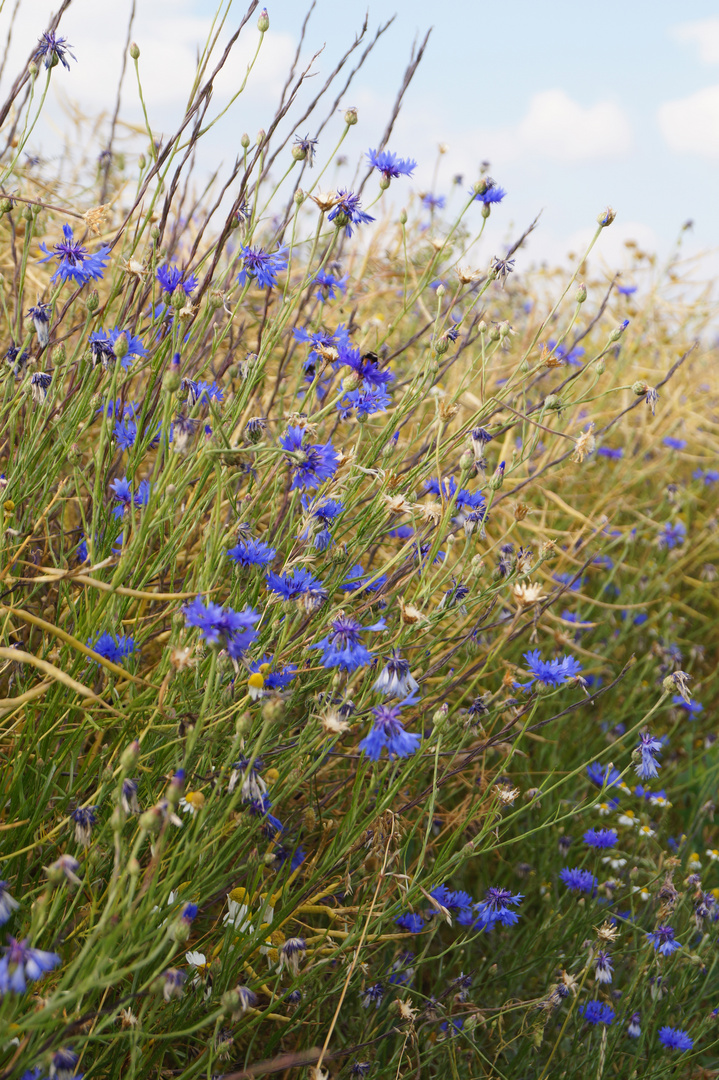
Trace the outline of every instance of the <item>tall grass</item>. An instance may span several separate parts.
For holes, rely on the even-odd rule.
[[[205,190],[192,172],[194,152],[214,119],[209,86],[230,53],[207,41],[188,108],[173,137],[147,144],[84,162],[82,201],[32,160],[34,120],[48,81],[66,73],[36,56],[5,105],[1,235],[4,374],[0,394],[1,542],[0,901],[5,951],[0,967],[0,1077],[102,1077],[407,1076],[489,1078],[712,1076],[718,1066],[716,750],[717,402],[709,295],[676,300],[681,254],[662,269],[634,248],[637,293],[599,274],[594,258],[614,212],[601,211],[592,245],[572,272],[529,271],[523,236],[499,254],[482,245],[487,218],[506,212],[500,185],[482,173],[456,190],[448,208],[412,195],[412,179],[369,166],[321,191],[338,150],[323,140],[324,108],[345,110],[345,133],[357,123],[338,66],[306,116],[297,113],[293,75],[269,133],[243,138],[235,169]],[[251,4],[240,31],[261,43],[268,21]],[[409,85],[423,48],[413,53],[394,112]],[[284,119],[313,138],[277,135]],[[394,149],[391,122],[377,154]],[[129,47],[142,91],[141,52]]]

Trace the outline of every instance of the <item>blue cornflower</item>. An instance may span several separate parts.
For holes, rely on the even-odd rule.
[[[514,685],[524,689],[530,687],[535,680],[553,688],[569,681],[581,671],[581,665],[572,657],[567,656],[547,661],[543,661],[538,650],[522,654],[533,677],[525,684],[518,683]]]
[[[130,636],[119,635],[116,637],[108,632],[103,632],[94,642],[91,638],[87,640],[86,645],[99,655],[112,662],[118,664],[131,655],[136,648],[134,638]]]
[[[26,989],[27,982],[38,980],[46,972],[51,970],[60,964],[60,958],[57,954],[29,947],[28,938],[19,941],[9,935],[8,945],[4,947],[4,955],[0,961],[0,994],[13,993],[23,993]]]
[[[704,484],[707,485],[719,482],[719,470],[710,469],[704,470],[699,468],[692,473],[694,479],[703,480]]]
[[[323,649],[321,662],[326,668],[339,667],[348,672],[353,671],[370,663],[374,657],[362,643],[361,635],[367,632],[375,632],[387,628],[383,620],[366,627],[350,616],[342,615],[330,623],[331,630],[324,638],[309,647]]]
[[[378,170],[387,181],[402,176],[411,176],[417,166],[417,162],[412,159],[399,159],[394,153],[385,150],[380,152],[370,149],[367,154],[367,159],[370,166]]]
[[[183,608],[187,625],[198,627],[205,640],[209,644],[218,643],[224,637],[226,650],[232,659],[238,659],[257,638],[257,632],[254,628],[261,616],[248,606],[241,612],[237,612],[230,608],[225,609],[210,601],[206,604],[198,597]]]
[[[602,848],[609,848],[615,846],[619,835],[615,829],[608,828],[596,829],[593,828],[586,831],[583,836],[584,842],[591,847]]]
[[[307,540],[312,536],[313,546],[320,551],[326,550],[332,544],[332,537],[330,527],[340,514],[344,513],[345,508],[340,500],[328,499],[316,504],[304,494],[301,498],[303,511],[323,526],[312,535],[312,527],[306,529],[301,535],[300,539]]]
[[[130,485],[126,477],[115,479],[110,485],[114,498],[121,504],[112,510],[113,516],[120,518],[133,502],[136,507],[146,506],[149,499],[149,484],[147,480],[141,481],[134,496]]]
[[[338,454],[331,443],[321,444],[309,443],[304,427],[288,427],[286,434],[279,439],[281,447],[288,452],[289,460],[294,472],[290,489],[311,489],[318,488],[336,472],[339,462]]]
[[[669,1049],[674,1049],[685,1052],[693,1048],[694,1043],[693,1040],[686,1031],[665,1025],[660,1028],[659,1033],[659,1039],[663,1046]]]
[[[191,294],[197,286],[198,282],[195,276],[191,274],[185,277],[185,271],[180,269],[174,265],[159,267],[155,276],[165,292],[172,294],[179,285],[181,285],[186,295]]]
[[[659,547],[669,550],[682,545],[685,540],[687,531],[686,527],[682,521],[678,520],[674,525],[669,522],[665,523],[660,533],[658,541]]]
[[[675,930],[669,926],[660,926],[654,931],[646,934],[647,940],[651,942],[655,950],[664,956],[668,956],[675,951],[681,948],[681,943],[675,939]]]
[[[39,345],[43,348],[47,346],[49,342],[49,326],[51,310],[51,304],[38,301],[37,305],[30,308],[26,313],[26,317],[32,320],[36,333]]]
[[[648,733],[640,734],[640,742],[635,753],[640,754],[640,759],[635,768],[637,775],[642,779],[648,779],[657,777],[660,766],[656,759],[655,755],[659,753],[662,747],[662,742]]]
[[[50,1080],[83,1080],[84,1074],[76,1072],[77,1065],[79,1060],[79,1055],[69,1048],[65,1047],[59,1049],[52,1055],[50,1068],[49,1072]]]
[[[78,807],[69,814],[75,825],[75,838],[76,842],[88,848],[90,843],[92,831],[97,821],[97,806],[90,806],[88,807]]]
[[[366,753],[369,758],[375,761],[379,760],[383,748],[386,748],[389,756],[406,757],[415,753],[421,741],[421,735],[405,731],[403,723],[400,718],[400,706],[381,706],[371,709],[375,717],[371,731],[359,744],[359,749]]]
[[[579,1007],[578,1012],[589,1023],[594,1025],[599,1024],[603,1024],[608,1025],[612,1024],[615,1018],[615,1012],[610,1006],[598,1000],[590,1000]]]
[[[251,662],[249,666],[250,673],[260,671],[265,668],[262,672],[264,679],[264,688],[271,690],[283,690],[296,676],[298,669],[296,665],[290,664],[285,667],[274,670],[269,670],[273,662],[273,658],[265,655],[258,660]]]
[[[475,928],[489,932],[495,924],[506,926],[516,924],[519,918],[518,913],[512,910],[512,906],[517,906],[523,899],[523,894],[512,894],[510,890],[499,887],[491,887],[486,890],[485,899],[476,905],[477,913],[477,918],[474,924]]]
[[[284,845],[276,845],[273,852],[275,857],[275,861],[279,867],[283,866],[289,859],[290,863],[290,870],[293,871],[300,867],[307,857],[306,853],[301,847],[297,847],[293,850]]]
[[[609,787],[621,784],[621,774],[616,768],[608,766],[602,766],[596,762],[592,762],[586,769],[589,779],[598,787]]]
[[[415,974],[415,969],[413,962],[415,958],[415,954],[409,950],[400,954],[393,962],[388,972],[388,979],[391,984],[398,986],[406,986],[410,984]]]
[[[484,188],[476,193],[471,192],[474,196],[474,201],[480,201],[486,206],[492,204],[501,202],[506,195],[506,191],[495,183],[493,179],[486,177],[479,184]]]
[[[432,213],[438,210],[444,209],[446,202],[446,198],[443,196],[435,196],[431,193],[427,193],[422,196],[422,205]]]
[[[385,665],[374,684],[373,689],[389,697],[405,698],[419,689],[419,685],[411,674],[409,663],[399,655],[399,650],[394,649],[386,660]]]
[[[54,32],[48,31],[42,34],[33,57],[34,61],[43,62],[46,69],[52,69],[59,61],[69,72],[70,66],[66,58],[66,53],[75,61],[77,60],[67,43],[67,39],[63,37],[56,37]]]
[[[676,706],[684,708],[691,719],[703,711],[703,705],[700,703],[693,700],[686,701],[679,695],[674,695],[672,698],[672,703]]]
[[[343,296],[346,292],[348,277],[347,273],[341,277],[335,277],[330,273],[323,270],[319,270],[314,280],[314,284],[319,286],[315,295],[322,302],[335,299],[336,296]]]
[[[146,355],[147,351],[140,337],[134,335],[129,331],[116,327],[106,333],[104,329],[89,334],[89,344],[94,366],[101,362],[105,368],[110,368],[116,360],[115,344],[124,332],[127,340],[127,352],[122,358],[122,366],[128,371],[131,367],[133,357],[141,357]]]
[[[363,380],[362,386],[344,394],[337,405],[342,420],[348,419],[354,409],[360,418],[365,418],[370,415],[384,411],[391,405],[391,400],[384,386],[375,386]]]
[[[361,993],[361,1003],[363,1008],[368,1008],[372,1005],[378,1009],[384,996],[384,989],[383,984],[378,982],[364,989]]]
[[[624,455],[624,450],[620,448],[600,447],[598,451],[599,455],[610,459],[617,460],[622,459]]]
[[[550,339],[547,343],[547,347],[558,359],[566,361],[570,366],[582,367],[582,362],[581,358],[585,355],[585,349],[580,346],[576,346],[568,351],[562,344],[557,344],[556,340]]]
[[[360,196],[341,188],[337,193],[337,202],[328,216],[328,220],[335,221],[337,228],[345,227],[345,232],[348,238],[352,236],[352,226],[370,223],[376,219],[360,209]]]
[[[189,925],[193,922],[197,915],[198,909],[198,905],[194,903],[185,903],[180,915],[181,920]]]
[[[381,370],[379,366],[379,357],[373,351],[361,355],[359,349],[352,347],[342,348],[340,355],[340,361],[348,366],[367,384],[378,387],[385,386],[394,379],[394,375],[389,369]]]
[[[198,402],[203,405],[209,405],[210,401],[215,400],[222,403],[224,397],[224,393],[222,388],[214,381],[210,383],[203,381],[197,381],[189,379],[183,379],[181,385],[181,389],[187,392],[190,407],[194,406]]]
[[[228,550],[227,554],[234,562],[245,567],[256,566],[266,566],[272,561],[276,554],[276,550],[261,540],[249,538],[244,540],[240,540],[238,544]]]
[[[637,290],[637,286],[617,286],[617,292],[621,295],[629,296],[634,294]]]
[[[310,611],[320,606],[326,599],[328,594],[321,581],[315,577],[305,567],[298,567],[290,573],[277,574],[271,571],[267,574],[266,580],[267,588],[287,601],[297,600],[301,598],[306,609]]]
[[[639,1012],[635,1012],[631,1015],[627,1029],[627,1035],[631,1038],[638,1038],[641,1034],[641,1028],[640,1023],[641,1017]]]
[[[565,885],[571,891],[592,893],[598,884],[596,877],[589,871],[578,868],[563,868],[560,872],[559,876]]]
[[[270,253],[258,248],[253,248],[243,244],[240,249],[241,255],[242,268],[238,276],[238,282],[242,287],[250,279],[255,280],[260,288],[273,288],[277,283],[277,274],[287,269],[287,261],[285,257],[286,247],[280,247],[275,253]]]
[[[7,888],[8,882],[4,881],[0,881],[0,926],[8,921],[13,911],[19,907],[19,903],[11,896]]]
[[[686,448],[688,444],[686,440],[681,439],[669,436],[666,436],[662,441],[666,447],[677,450],[682,450]]]
[[[123,451],[128,450],[134,445],[137,435],[137,424],[132,420],[123,420],[123,421],[116,423],[113,430],[113,436],[119,449]]]
[[[39,246],[46,254],[45,258],[40,259],[41,264],[55,258],[59,263],[51,278],[51,283],[73,280],[77,285],[81,286],[92,280],[102,279],[110,254],[110,248],[104,245],[91,255],[83,245],[75,242],[72,228],[67,224],[63,226],[64,241],[57,243],[50,252],[43,242]]]
[[[4,355],[5,362],[12,368],[15,379],[20,380],[25,372],[30,355],[26,350],[20,353],[20,349],[16,346],[10,345]]]
[[[598,982],[608,984],[612,982],[613,964],[610,956],[605,950],[601,950],[597,953],[595,972],[595,976]]]
[[[347,577],[340,587],[345,591],[353,592],[365,586],[371,591],[379,591],[386,583],[387,579],[387,575],[383,574],[373,580],[371,584],[366,585],[372,575],[366,574],[361,564],[355,564],[350,570]]]
[[[249,810],[252,815],[264,818],[263,828],[267,834],[271,836],[275,834],[284,832],[284,826],[277,817],[270,812],[272,805],[268,794],[263,794],[258,798],[252,799],[249,803]]]
[[[421,915],[413,913],[406,913],[395,920],[396,924],[401,928],[413,934],[419,933],[425,927],[425,922]]]
[[[332,362],[336,364],[343,358],[345,349],[350,349],[348,332],[344,325],[340,323],[334,332],[322,330],[310,333],[305,327],[294,327],[293,334],[295,339],[311,346],[309,353],[303,365],[306,375],[310,378],[314,377],[316,364],[329,356],[334,357],[334,352],[328,353],[328,350],[334,350],[338,355]]]
[[[313,168],[315,154],[318,141],[317,139],[313,139],[308,135],[302,137],[295,135],[294,145],[298,148],[299,155],[297,160],[306,160],[309,168]]]

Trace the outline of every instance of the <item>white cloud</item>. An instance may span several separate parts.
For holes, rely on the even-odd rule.
[[[719,85],[713,85],[687,97],[664,103],[658,110],[658,121],[660,129],[669,147],[677,153],[692,153],[707,157],[719,157]]]
[[[522,149],[564,162],[577,162],[619,157],[631,148],[632,136],[629,121],[619,105],[608,100],[586,108],[574,101],[561,89],[552,89],[535,94],[531,100],[527,114],[517,127],[516,136]]]
[[[672,28],[672,35],[679,41],[688,42],[697,46],[699,58],[703,63],[710,64],[719,63],[719,18],[714,17],[682,24]]]

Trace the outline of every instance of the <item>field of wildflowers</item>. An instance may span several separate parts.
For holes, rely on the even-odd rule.
[[[342,57],[306,113],[293,111],[302,74],[292,71],[272,129],[241,138],[235,167],[205,190],[193,178],[193,153],[214,121],[210,89],[240,32],[261,44],[270,20],[253,2],[224,53],[214,37],[202,48],[188,109],[172,136],[157,139],[150,123],[135,155],[100,144],[78,183],[34,158],[32,133],[51,80],[71,77],[75,58],[57,20],[44,32],[3,107],[0,248],[3,371],[0,392],[0,615],[0,1080],[55,1078],[435,1077],[540,1080],[550,1077],[715,1077],[719,1068],[719,825],[715,824],[719,755],[712,715],[717,698],[717,381],[710,294],[682,298],[680,253],[664,268],[637,247],[628,251],[640,289],[600,274],[588,250],[572,271],[529,270],[522,234],[497,253],[482,247],[483,227],[512,200],[487,169],[456,181],[451,199],[411,186],[416,163],[393,146],[392,125],[423,49],[414,52],[382,145],[368,149],[354,178],[322,136],[327,117],[344,114],[344,134],[359,123]],[[142,94],[142,53],[132,44],[127,55]],[[590,251],[615,216],[602,210]],[[349,52],[360,66],[363,33]]]

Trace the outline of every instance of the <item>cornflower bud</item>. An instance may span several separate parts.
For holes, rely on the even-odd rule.
[[[489,331],[488,337],[490,341],[494,342],[499,341],[501,336],[499,328],[497,325],[493,325]]]
[[[553,411],[560,411],[563,407],[563,402],[560,396],[556,394],[551,394],[546,397],[544,404],[546,408]]]
[[[87,311],[92,313],[98,309],[100,303],[98,294],[96,290],[91,290],[85,302]]]
[[[306,201],[307,195],[301,188],[297,188],[294,194],[294,201],[297,206],[300,206]]]
[[[258,19],[257,27],[260,33],[264,34],[268,30],[270,25],[269,20],[268,13],[266,8],[263,8]]]
[[[179,311],[186,306],[187,298],[186,294],[181,284],[178,284],[171,295],[170,304],[176,311]]]
[[[390,178],[384,175],[380,176],[379,184],[380,190],[387,190],[390,185]]]
[[[52,355],[53,366],[55,367],[60,366],[65,363],[66,355],[65,347],[63,343],[60,343],[53,348]]]
[[[0,214],[4,214],[10,212],[13,205],[12,200],[6,197],[0,200]]]
[[[408,219],[407,211],[404,207],[400,212],[399,217],[400,224],[405,225]]]
[[[576,303],[581,304],[585,302],[587,298],[587,290],[586,285],[582,283],[578,287],[576,295]]]
[[[595,370],[598,375],[602,375],[605,371],[606,366],[604,358],[600,357],[595,364]]]
[[[247,149],[250,145],[250,138],[247,133],[243,133],[240,140],[240,143],[243,149]]]
[[[146,166],[146,161],[145,154],[141,153],[138,158],[138,168],[143,172]]]
[[[129,350],[129,344],[127,335],[124,331],[119,337],[113,346],[115,354],[118,360],[122,360],[123,357],[126,356]]]
[[[39,69],[37,65],[34,61],[30,61],[28,65],[28,72],[31,78],[36,78]]]
[[[602,227],[607,227],[613,222],[616,216],[616,212],[611,207],[607,207],[597,218],[598,224]]]
[[[138,59],[140,55],[140,50],[138,45],[134,41],[130,46],[129,50],[131,58],[134,60]]]
[[[349,107],[345,112],[344,117],[344,121],[347,126],[352,126],[358,123],[358,113],[356,107]]]
[[[25,221],[31,221],[33,216],[32,209],[27,203],[22,210],[22,216]]]
[[[503,485],[505,469],[505,462],[501,461],[495,472],[488,482],[490,489],[495,491],[500,489]]]
[[[609,338],[609,342],[615,342],[619,340],[629,324],[629,320],[624,320],[620,326],[616,328],[610,333]]]
[[[472,470],[475,463],[475,457],[473,451],[467,448],[460,457],[459,464],[460,470],[463,474],[467,474]]]
[[[140,744],[138,740],[133,740],[123,752],[120,759],[120,764],[125,772],[133,770],[139,760],[141,749]]]
[[[266,133],[265,129],[259,129],[256,138],[255,142],[258,147],[262,145],[266,137]]]

